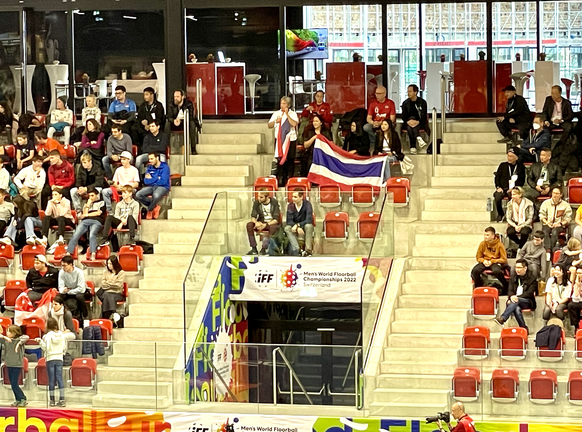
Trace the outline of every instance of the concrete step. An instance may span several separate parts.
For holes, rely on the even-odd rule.
[[[255,144],[259,145],[262,141],[262,137],[261,134],[251,133],[237,133],[233,134],[219,133],[207,133],[206,132],[199,135],[199,145],[212,145],[218,147],[226,145],[251,145]]]
[[[198,154],[203,155],[225,155],[240,154],[255,155],[261,153],[261,145],[252,143],[253,144],[219,144],[215,143],[213,144],[198,144],[196,147]]]
[[[411,333],[419,335],[446,334],[454,335],[463,333],[466,323],[466,316],[464,316],[462,320],[458,322],[412,321],[396,321],[392,322],[391,326],[393,333]],[[466,311],[466,308],[460,311]]]
[[[437,363],[444,362],[448,363],[450,362],[457,361],[457,351],[453,349],[442,349],[438,347],[431,351],[429,351],[422,349],[398,348],[389,347],[384,349],[383,361],[392,361],[403,362],[408,361],[417,362],[423,362],[434,361],[438,359]]]
[[[498,129],[496,123],[493,119],[469,119],[471,120],[459,119],[451,120],[447,119],[447,132],[469,132],[475,135],[479,134],[483,132],[487,132],[491,133],[494,132],[498,133]]]
[[[177,255],[184,254],[191,256],[196,249],[196,244],[184,245],[186,244],[156,244],[154,247],[154,253],[173,254]],[[210,243],[205,241],[198,246],[198,253],[222,255],[228,251],[228,245],[221,243]]]
[[[241,186],[227,185],[225,186],[183,186],[172,188],[172,199],[177,198],[204,198],[212,200],[215,196],[218,193],[226,191],[235,191],[240,192],[251,191],[251,186]],[[225,198],[219,198],[216,202],[225,202]]]
[[[253,184],[254,179],[251,178],[251,176],[223,176],[218,175],[213,177],[208,176],[206,177],[182,177],[182,185],[187,186],[214,186],[218,187],[222,186],[225,187],[230,188],[230,186],[249,186]]]
[[[443,375],[448,374],[452,375],[456,366],[456,361],[434,363],[436,362],[429,360],[425,362],[395,361],[381,361],[380,373],[394,373],[413,374],[428,375],[432,374],[437,375]]]
[[[392,347],[401,348],[407,348],[411,349],[416,348],[423,348],[430,351],[436,347],[450,349],[460,349],[462,345],[462,334],[454,335],[431,335],[431,337],[419,337],[417,334],[403,333],[391,334],[388,337],[388,345],[391,349]]]
[[[438,177],[465,177],[469,178],[477,176],[478,177],[490,177],[492,178],[498,166],[501,161],[493,164],[482,164],[479,166],[465,166],[461,164],[445,166],[439,165],[435,166],[435,170],[434,175]],[[458,183],[462,183],[462,181]]]
[[[450,165],[455,166],[460,164],[466,166],[479,166],[485,164],[497,165],[506,159],[505,154],[501,153],[502,154],[481,154],[483,155],[475,154],[466,154],[444,155],[438,155],[438,165],[448,166]]]
[[[213,198],[200,198],[190,197],[188,198],[172,198],[172,209],[188,209],[193,210],[197,209],[202,210],[208,210],[212,207],[214,209],[224,210],[227,204],[225,199],[217,199],[213,206]],[[228,205],[229,209],[236,209],[238,204],[238,200],[234,199],[228,199]]]
[[[412,389],[394,389],[378,388],[374,390],[373,399],[375,402],[384,403],[408,403],[412,404],[423,403],[437,403],[446,404],[448,401],[449,390]]]
[[[440,211],[422,211],[422,221],[440,221],[444,222],[448,221],[453,222],[457,221],[464,222],[476,221],[483,222],[491,221],[491,213],[486,211],[450,211],[442,210]]]
[[[168,210],[168,219],[175,220],[179,220],[183,219],[188,220],[205,221],[210,213],[210,208],[205,210],[196,210],[176,209],[172,209]],[[230,220],[235,219],[239,217],[239,211],[235,209],[231,210],[228,210],[228,216],[226,210],[217,210],[212,213],[212,220],[215,221],[226,220],[226,219]]]
[[[408,265],[410,269],[419,270],[465,270],[469,276],[470,270],[476,265],[476,261],[474,257],[470,258],[456,258],[453,260],[445,260],[441,257],[424,257],[414,256],[408,260]],[[430,287],[432,294],[435,290],[431,287]]]
[[[95,408],[111,408],[118,409],[122,408],[131,409],[137,409],[141,410],[146,409],[152,409],[159,410],[167,408],[171,405],[171,398],[164,396],[158,396],[126,395],[109,394],[106,393],[93,396],[92,401],[92,406]]]
[[[261,158],[263,157],[272,159],[272,149],[270,147],[271,155],[266,154],[258,156],[255,154],[239,154],[235,153],[229,154],[199,154],[190,158],[190,165],[199,166],[236,166],[240,165],[247,166],[253,166],[257,161],[257,157]],[[259,175],[256,172],[255,175]]]
[[[168,233],[160,232],[158,238],[159,240],[158,244],[166,244],[177,245],[181,244],[186,245],[194,245],[198,242],[200,237],[200,233]],[[223,243],[226,239],[226,233],[220,232],[212,232],[208,231],[204,233],[204,240],[214,243]]]
[[[433,284],[424,282],[422,283],[404,283],[402,286],[402,295],[433,295],[435,290]],[[465,283],[467,284],[452,284],[448,283],[439,286],[439,294],[448,295],[462,294],[463,295],[472,295],[473,288],[470,282]],[[471,279],[467,269],[467,278]]]
[[[441,144],[441,155],[458,154],[496,154],[504,155],[506,150],[506,145],[498,143],[492,144],[476,143],[472,141],[468,143],[459,143],[449,142]]]
[[[397,403],[373,402],[370,404],[369,415],[372,416],[390,418],[424,418],[429,416],[433,416],[438,412],[445,412],[448,408],[448,403],[429,403],[421,404]]]
[[[126,328],[164,328],[168,329],[177,328],[183,328],[184,324],[183,318],[175,317],[149,317],[145,319],[142,317],[127,316],[124,322]]]
[[[377,388],[394,388],[398,389],[411,388],[450,390],[451,386],[451,375],[418,375],[402,374],[389,373],[385,374],[381,374],[376,378]]]
[[[151,277],[146,277],[139,282],[139,289],[132,292],[130,290],[130,298],[133,294],[137,300],[144,297],[140,294],[147,295],[160,291],[168,292],[168,295],[173,295],[174,292],[182,292],[183,274],[181,279],[166,279]],[[150,273],[146,268],[144,272],[148,272],[148,276]]]
[[[495,131],[474,133],[468,131],[466,132],[446,132],[442,141],[448,144],[470,144],[474,143],[475,145],[486,144],[497,144],[497,142],[501,137],[500,133]]]
[[[172,378],[172,368],[163,369],[161,368],[141,368],[137,369],[133,367],[112,367],[99,365],[98,373],[100,382],[105,381],[119,382],[122,381],[126,382],[131,381],[143,382],[154,381],[164,381],[171,382]]]
[[[415,246],[429,246],[452,247],[461,247],[475,245],[476,249],[482,240],[483,242],[483,236],[482,232],[477,234],[417,234],[415,237]]]
[[[421,199],[473,199],[486,200],[488,197],[492,197],[493,180],[491,178],[491,188],[485,187],[465,187],[461,186],[453,187],[437,186],[433,183],[437,180],[440,182],[442,180],[447,180],[451,179],[447,177],[434,177],[431,179],[432,187],[422,188],[420,189]],[[452,177],[458,183],[460,179]]]
[[[453,187],[456,185],[461,185],[467,187],[474,187],[483,192],[487,190],[489,196],[492,196],[494,184],[494,176],[488,176],[464,177],[454,176],[447,177],[431,177],[431,187]]]
[[[157,220],[142,220],[142,230],[147,233],[153,233],[157,234],[162,232],[167,233],[201,233],[206,218],[199,220],[174,220],[170,223],[163,219]],[[214,226],[215,224],[217,230],[226,230],[226,221],[215,221]]]
[[[245,165],[215,165],[209,166],[198,165],[194,166],[188,166],[186,169],[186,173],[187,177],[217,177],[228,172],[228,175],[233,177],[242,176],[240,177],[252,176],[252,167]]]
[[[101,381],[99,383],[99,394],[131,395],[146,396],[160,396],[171,397],[171,391],[172,385],[168,382],[123,382]]]
[[[165,304],[161,308],[159,303],[138,303],[136,304],[129,304],[129,314],[132,315],[142,317],[156,316],[157,317],[183,317],[183,308],[182,304]]]
[[[416,225],[415,230],[416,234],[464,234],[471,233],[475,234],[479,233],[483,234],[484,230],[489,226],[493,226],[497,232],[504,232],[506,228],[507,224],[491,222],[458,222],[454,223],[446,222],[436,222],[431,224],[421,223]]]
[[[149,255],[144,255],[144,263],[146,268],[152,266],[173,267],[177,267],[181,268],[186,271],[192,259],[192,255],[183,255],[175,256],[177,255],[155,254]]]
[[[457,309],[466,310],[470,308],[471,295],[435,295],[431,297],[427,297],[422,295],[403,295],[399,297],[399,307],[404,308],[428,308]]]
[[[181,268],[167,267],[151,267],[147,266],[144,270],[144,278],[146,281],[150,279],[167,279],[170,281],[178,281],[181,283],[184,279],[187,270],[187,266],[181,266]],[[174,284],[171,288],[174,289]]]
[[[173,368],[176,360],[176,356],[164,356],[159,354],[156,356],[130,355],[113,355],[108,357],[108,365],[112,367],[125,367],[142,368],[140,367],[151,368],[157,367],[166,368]]]
[[[166,290],[149,290],[151,291],[140,289],[130,291],[129,299],[131,304],[145,303],[168,304],[181,304],[183,295],[181,283],[180,285],[177,284],[181,289],[172,291]],[[158,280],[158,283],[162,281]]]
[[[141,328],[127,329],[118,329],[113,333],[114,340],[121,341],[145,341],[174,342],[183,342],[183,331],[175,328],[173,329],[147,329]]]
[[[437,280],[439,284],[449,284],[447,283],[455,284],[464,283],[469,276],[465,271],[453,270],[427,271],[419,270],[410,270],[406,272],[406,282],[420,282],[428,284],[434,284]]]
[[[148,342],[144,343],[134,342],[115,342],[113,345],[113,351],[114,355],[130,355],[155,356],[161,354],[166,355],[177,356],[182,346],[182,343],[158,342]]]
[[[428,199],[424,201],[424,210],[431,211],[447,210],[454,211],[486,211],[486,199],[444,199]]]
[[[422,308],[398,308],[395,312],[395,322],[410,321],[424,321],[427,326],[432,326],[435,321],[444,322],[465,322],[467,317],[467,311],[460,309],[444,309]]]
[[[476,246],[453,247],[445,248],[437,246],[413,246],[413,257],[436,257],[440,255],[441,257],[454,258],[452,257],[466,258],[473,257],[474,262],[473,265],[477,264],[475,258],[478,245]]]

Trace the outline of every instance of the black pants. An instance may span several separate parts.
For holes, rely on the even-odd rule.
[[[61,216],[57,218],[50,216],[45,216],[42,221],[42,227],[41,231],[43,236],[47,237],[51,226],[57,225],[58,227],[57,234],[60,236],[64,236],[66,226],[75,227],[74,223],[71,219]]]
[[[563,144],[568,140],[571,135],[573,130],[573,126],[572,122],[563,122],[562,124],[558,125],[550,125],[549,129],[551,131],[558,128],[563,130],[563,132],[557,144],[556,143],[556,148]]]
[[[496,123],[500,133],[505,137],[509,137],[512,129],[518,129],[520,137],[524,140],[528,138],[529,131],[531,128],[532,124],[531,122],[521,123],[515,122],[517,123],[510,123],[508,119],[506,119],[501,122]]]
[[[408,135],[410,146],[410,148],[416,148],[417,142],[417,138],[421,135],[419,130],[424,130],[430,138],[431,130],[427,124],[419,123],[416,127],[412,127],[407,124],[405,126]]]
[[[66,294],[65,301],[67,307],[72,313],[74,317],[80,318],[80,323],[83,323],[84,318],[88,317],[88,313],[86,305],[85,293],[78,293],[80,294],[72,295]]]
[[[122,301],[126,299],[122,294],[105,290],[101,288],[96,292],[96,296],[101,300],[102,304],[102,318],[109,319],[110,315],[115,312],[118,301]]]
[[[533,163],[537,162],[537,156],[535,152],[534,153],[534,154],[530,153],[529,149],[520,148],[519,153],[519,157],[518,162],[519,164],[528,163]]]
[[[551,228],[547,225],[543,225],[541,230],[545,233],[544,242],[544,247],[547,249],[553,249],[557,243],[559,234],[565,229],[562,227],[555,228]]]
[[[563,175],[567,169],[576,170],[579,166],[579,162],[577,156],[579,149],[579,144],[577,140],[573,139],[563,142],[560,141],[552,151],[552,159],[557,162]]]
[[[569,305],[563,304],[562,305],[558,305],[556,309],[555,314],[552,314],[552,312],[549,306],[545,305],[543,312],[543,320],[547,321],[548,320],[554,315],[556,317],[561,320],[564,320],[565,316],[564,310],[567,306],[569,311]]]
[[[106,218],[104,226],[103,232],[108,240],[113,236],[112,225],[115,230],[122,221],[111,215]],[[128,223],[122,227],[130,229],[129,230],[130,237],[132,240],[135,236],[135,232],[137,228],[137,223],[133,217],[134,216],[129,216],[127,222]]]
[[[475,287],[481,287],[482,283],[481,274],[486,270],[491,270],[493,274],[501,283],[503,287],[503,291],[502,295],[506,294],[508,289],[508,282],[505,277],[502,265],[495,263],[491,264],[491,266],[487,268],[484,264],[480,263],[473,267],[471,272],[471,276],[475,284]]]
[[[509,238],[513,241],[518,244],[519,248],[523,248],[523,247],[528,240],[530,234],[532,230],[531,227],[523,227],[520,232],[521,238],[517,236],[519,235],[516,230],[513,226],[508,226],[507,230],[507,234]]]
[[[509,194],[508,195],[508,190],[504,190],[503,192],[499,192],[495,191],[494,194],[494,198],[498,216],[504,216],[505,214],[503,207],[503,198],[506,196],[510,198],[511,198]]]
[[[3,236],[6,229],[8,225],[8,221],[0,220],[0,234]]]
[[[576,329],[574,330],[578,330],[579,327],[580,313],[582,310],[582,302],[577,302],[571,301],[568,305],[568,311],[571,325]]]

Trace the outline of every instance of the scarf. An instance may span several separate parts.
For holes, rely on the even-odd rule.
[[[526,220],[525,213],[526,206],[525,203],[525,199],[522,198],[521,202],[522,203],[518,204],[514,201],[512,201],[512,216],[513,220],[517,223],[518,226],[524,224]]]
[[[101,132],[97,131],[89,131],[86,133],[86,137],[87,137],[89,141],[97,141],[98,138]]]
[[[59,331],[63,331],[66,329],[64,321],[64,317],[65,309],[64,304],[59,311],[55,311],[53,308],[51,311],[51,316],[57,320],[58,324]]]

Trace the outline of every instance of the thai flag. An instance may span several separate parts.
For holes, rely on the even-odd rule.
[[[388,156],[384,156],[364,157],[349,153],[338,147],[321,135],[317,135],[313,152],[313,160],[308,177],[310,182],[318,184],[337,184],[342,191],[351,191],[352,186],[356,184],[368,184],[378,189],[385,186],[386,179],[390,176],[390,169],[388,160]]]

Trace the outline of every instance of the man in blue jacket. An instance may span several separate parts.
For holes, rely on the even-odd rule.
[[[170,170],[168,164],[160,161],[160,154],[156,152],[148,153],[148,165],[144,180],[145,187],[136,193],[136,200],[146,207],[148,211],[145,219],[157,219],[160,212],[160,207],[158,203],[161,199],[169,193],[170,187]]]
[[[305,250],[302,256],[311,256],[313,248],[313,233],[314,229],[313,222],[313,211],[311,203],[304,199],[304,193],[302,189],[296,188],[292,195],[292,203],[288,205],[285,232],[289,240],[290,246],[290,251],[291,255],[299,255],[299,250],[298,237],[305,238]]]

